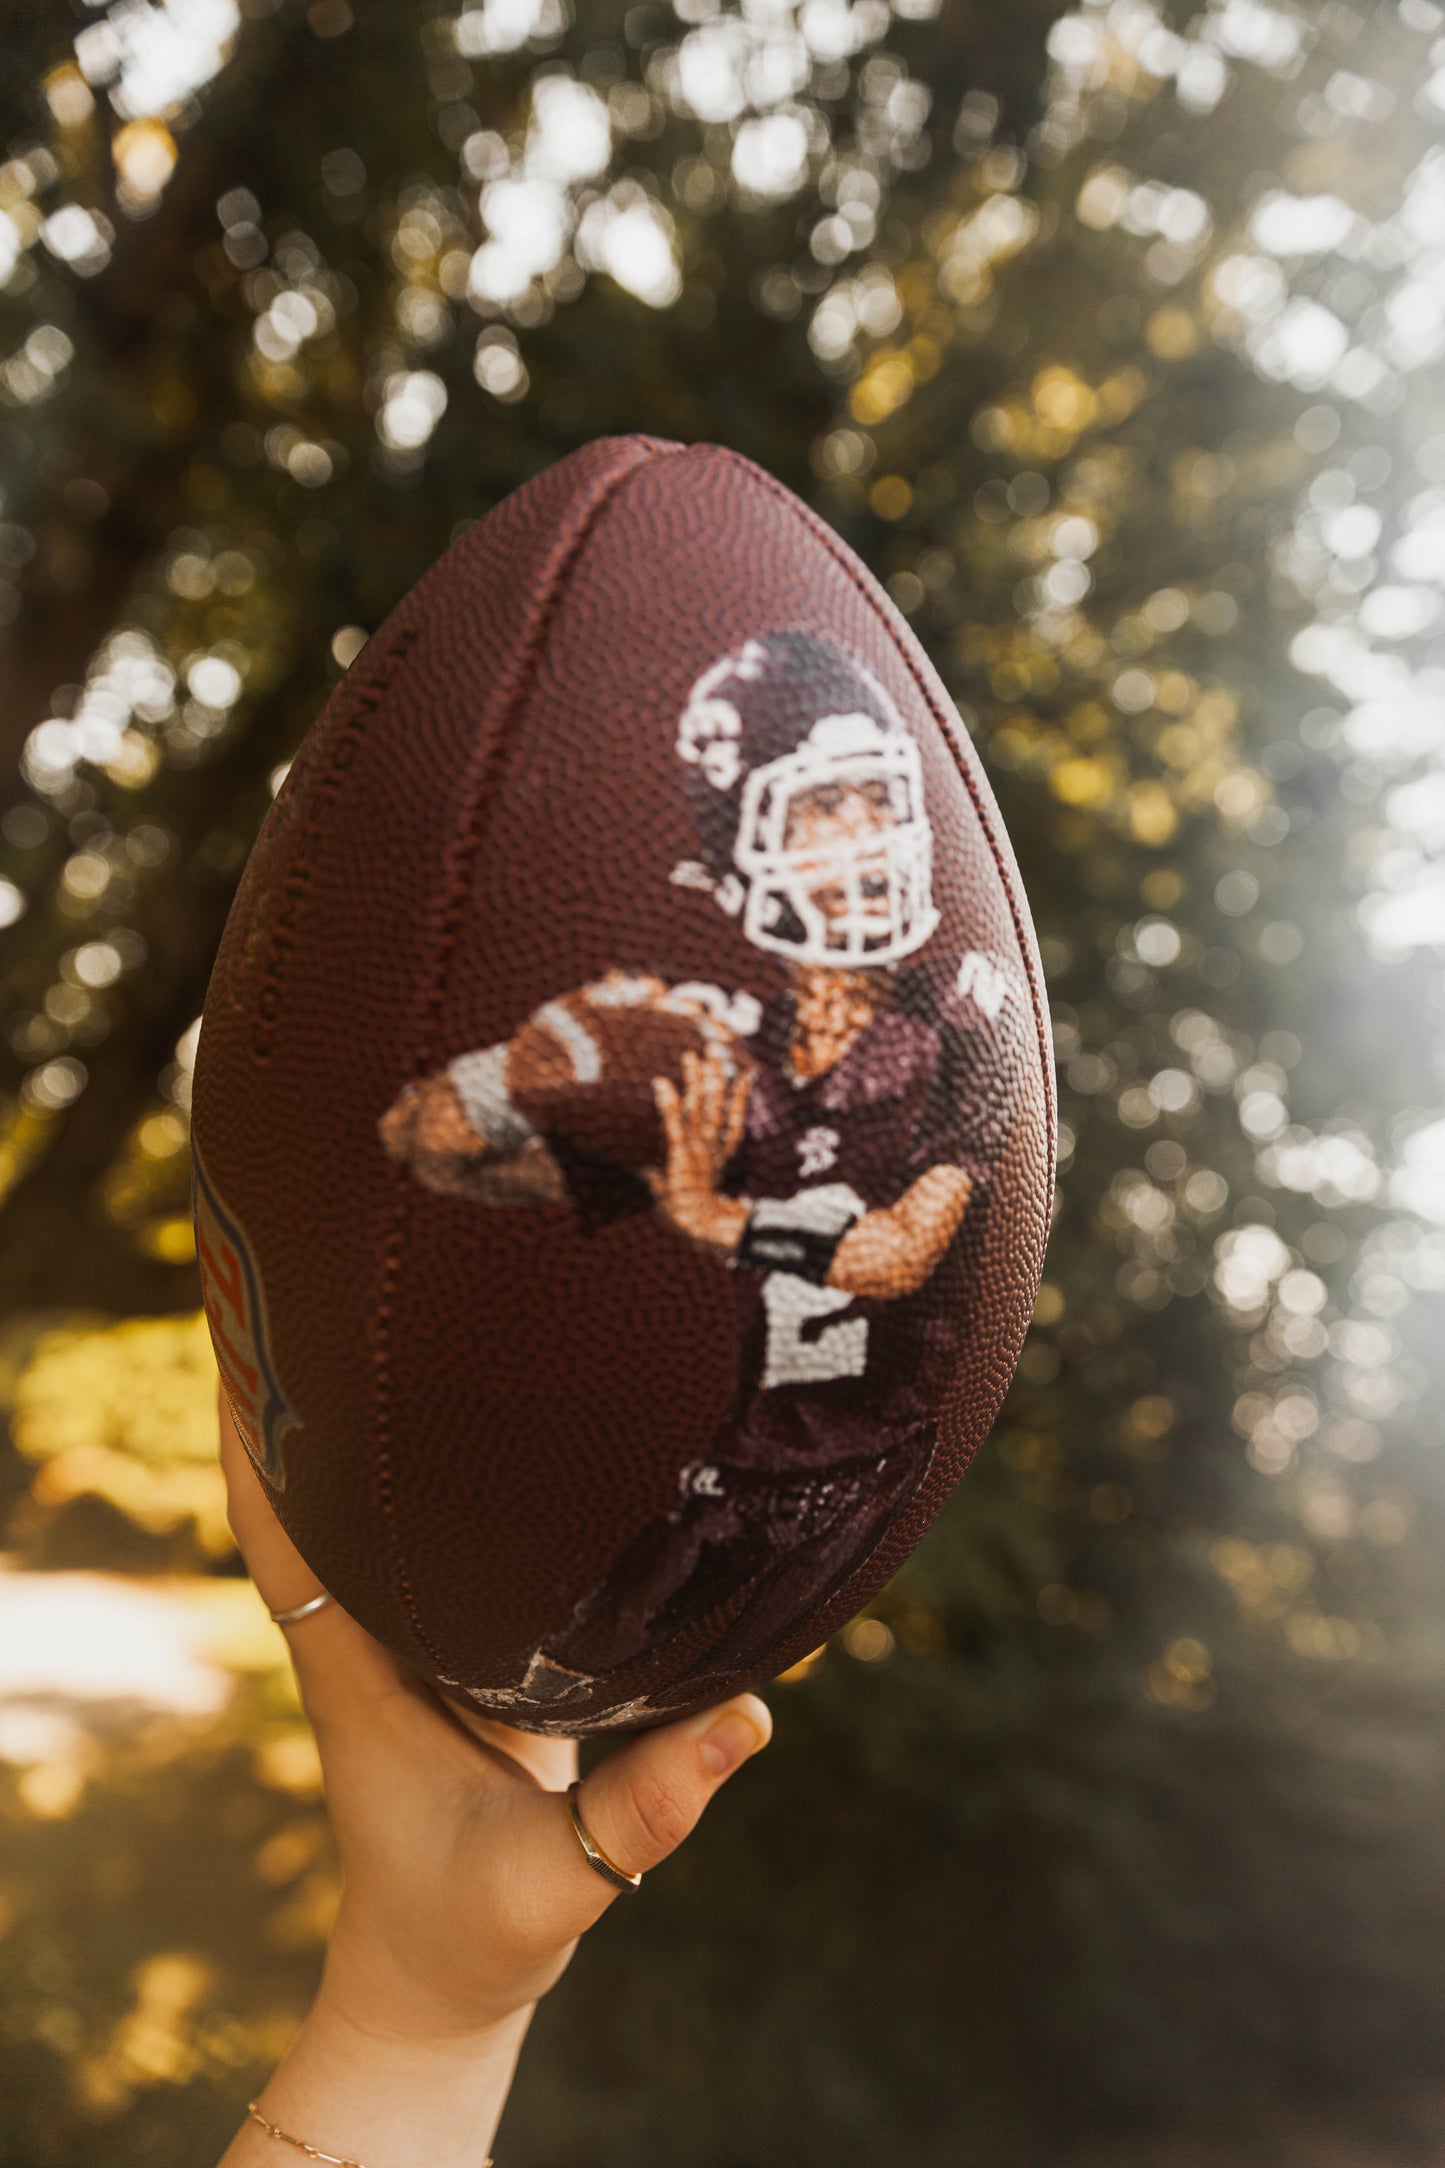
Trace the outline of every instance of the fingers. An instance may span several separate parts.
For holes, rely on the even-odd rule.
[[[721,1158],[724,1164],[732,1158],[742,1140],[746,1118],[747,1104],[752,1081],[752,1071],[745,1071],[735,1079],[729,1092],[727,1126]]]
[[[587,1777],[577,1797],[581,1815],[594,1843],[623,1873],[646,1873],[667,1858],[693,1830],[709,1802],[729,1776],[770,1740],[771,1714],[758,1696],[744,1695],[690,1718],[645,1734],[615,1750]],[[558,1828],[570,1851],[568,1884],[586,1924],[610,1903],[609,1885],[588,1865],[559,1800],[554,1811]]]
[[[414,1147],[425,1152],[475,1161],[488,1156],[490,1148],[469,1119],[450,1076],[442,1072],[425,1080],[417,1088],[417,1106],[413,1136]]]
[[[692,1137],[697,1138],[700,1129],[703,1110],[702,1075],[703,1065],[696,1053],[684,1052],[681,1058],[683,1089],[683,1110],[686,1126]]]
[[[705,1112],[707,1141],[710,1147],[715,1148],[725,1126],[729,1092],[728,1070],[723,1056],[718,1051],[711,1051],[702,1065],[702,1101]]]
[[[490,1156],[490,1147],[470,1122],[452,1079],[445,1071],[406,1084],[378,1122],[378,1134],[389,1157],[399,1165],[423,1159],[477,1161]]]
[[[681,1101],[673,1084],[665,1076],[654,1080],[653,1088],[654,1100],[663,1124],[665,1138],[670,1157],[685,1148]]]
[[[691,1144],[713,1151],[730,1124],[731,1091],[727,1059],[720,1050],[710,1051],[705,1057],[689,1051],[681,1056],[682,1095],[666,1080],[661,1078],[653,1089],[665,1088],[668,1100],[679,1111],[679,1137]]]
[[[314,1720],[332,1721],[352,1710],[363,1714],[380,1693],[393,1693],[401,1681],[400,1668],[389,1654],[334,1602],[284,1630],[308,1712]],[[282,1527],[237,1432],[224,1392],[219,1395],[221,1456],[228,1492],[228,1517],[243,1558],[269,1612],[290,1610],[322,1592],[323,1586]]]

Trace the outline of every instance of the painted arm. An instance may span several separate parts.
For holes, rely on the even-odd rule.
[[[924,1172],[894,1206],[867,1213],[847,1231],[833,1259],[826,1284],[848,1293],[888,1301],[916,1292],[926,1283],[952,1241],[964,1217],[972,1191],[971,1178],[956,1165],[940,1164]]]
[[[559,1203],[566,1200],[565,1180],[543,1137],[534,1133],[509,1150],[502,1150],[483,1136],[470,1116],[452,1074],[447,1069],[405,1086],[379,1122],[379,1136],[390,1159],[409,1168],[415,1179],[433,1191],[467,1197],[492,1205]]]
[[[752,1209],[746,1199],[719,1194],[716,1184],[742,1137],[749,1078],[729,1079],[721,1064],[686,1056],[682,1092],[660,1079],[654,1088],[668,1143],[667,1163],[654,1182],[660,1211],[677,1229],[727,1259],[737,1251]],[[827,1284],[848,1293],[888,1301],[915,1292],[926,1283],[956,1234],[973,1191],[970,1177],[957,1165],[941,1163],[922,1174],[894,1206],[865,1214],[844,1235],[829,1270]]]

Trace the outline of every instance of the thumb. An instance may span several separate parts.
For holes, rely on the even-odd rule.
[[[577,1800],[585,1825],[601,1852],[625,1873],[645,1873],[669,1856],[693,1830],[712,1796],[745,1761],[767,1744],[772,1732],[771,1712],[757,1696],[745,1694],[696,1716],[644,1734],[609,1754],[582,1784]],[[578,1869],[597,1881],[578,1848]]]

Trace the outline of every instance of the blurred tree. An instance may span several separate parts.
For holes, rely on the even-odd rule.
[[[42,92],[0,183],[14,263],[1,306],[12,318],[6,459],[13,633],[0,673],[0,712],[50,818],[28,805],[7,833],[13,886],[30,907],[11,940],[12,1084],[21,1088],[0,1160],[10,1192],[0,1302],[166,1308],[192,1297],[177,1152],[130,1151],[125,1210],[106,1208],[120,1141],[156,1112],[153,1081],[196,1010],[235,874],[266,801],[266,779],[318,707],[331,675],[465,521],[574,444],[611,429],[724,438],[806,488],[806,449],[832,404],[802,332],[803,286],[784,268],[823,200],[857,184],[846,251],[868,247],[896,172],[927,155],[924,114],[981,95],[1026,111],[1055,5],[1024,9],[1004,40],[963,19],[900,25],[931,88],[878,48],[894,21],[880,0],[814,9],[806,37],[782,17],[684,27],[662,10],[594,6],[575,34],[556,5],[420,18],[375,6],[253,7],[244,22],[223,4],[189,15],[106,14],[67,47],[43,32]],[[110,980],[76,982],[76,935],[120,932],[119,945]],[[258,110],[296,120],[258,131]],[[805,286],[828,279],[810,256]]]
[[[73,38],[30,16],[0,197],[3,558],[12,631],[0,707],[25,784],[1,824],[10,1082],[0,1139],[7,1311],[171,1312],[195,1305],[185,1206],[189,1030],[236,873],[284,761],[366,634],[459,528],[534,470],[595,434],[628,429],[730,442],[816,501],[875,565],[935,656],[992,768],[1043,932],[1064,1085],[1066,1169],[1038,1326],[996,1439],[916,1561],[793,1687],[780,1746],[636,1916],[596,1937],[541,2021],[506,2135],[509,2159],[732,2161],[1117,2162],[1132,2136],[1191,2127],[1235,2163],[1284,2160],[1310,2115],[1403,2162],[1430,2116],[1442,1883],[1438,1654],[1422,1626],[1440,1581],[1411,1513],[1436,1526],[1413,1295],[1445,1285],[1445,1255],[1408,1168],[1431,1169],[1433,986],[1389,911],[1429,849],[1429,794],[1382,823],[1380,790],[1430,755],[1428,670],[1430,543],[1445,455],[1424,369],[1436,356],[1441,106],[1415,88],[1440,10],[1131,1],[993,12],[916,0],[634,7],[486,0],[457,12],[213,4],[94,14]],[[128,1361],[106,1333],[41,1343],[19,1433],[43,1478],[14,1528],[37,1552],[88,1480],[171,1561],[191,1468],[140,1442],[133,1494],[45,1411]]]
[[[1401,1031],[1403,1012],[1436,1008],[1436,974],[1371,952],[1340,866],[1375,855],[1359,810],[1373,783],[1355,752],[1403,753],[1378,708],[1411,693],[1402,640],[1427,657],[1440,609],[1422,588],[1362,605],[1364,639],[1322,630],[1375,577],[1382,528],[1399,570],[1441,561],[1409,536],[1439,515],[1408,478],[1445,455],[1426,364],[1438,354],[1438,316],[1417,328],[1409,306],[1432,262],[1424,203],[1438,190],[1438,106],[1406,116],[1422,18],[1362,41],[1361,17],[1220,9],[1177,36],[1150,9],[1094,9],[1059,24],[1049,104],[1024,162],[1000,146],[909,210],[912,248],[890,271],[897,322],[867,326],[868,273],[822,298],[813,339],[848,382],[848,419],[816,448],[823,498],[914,617],[988,751],[1046,941],[1069,1152],[1038,1328],[983,1477],[1015,1476],[1033,1511],[1000,1527],[1056,1543],[1049,1568],[1010,1581],[983,1540],[976,1489],[879,1609],[915,1602],[999,1699],[974,1725],[995,1780],[1006,1767],[1033,1602],[1043,1722],[1021,1745],[1015,1813],[1052,1867],[1039,1946],[1067,1920],[1079,1940],[1035,2015],[1065,2122],[1090,2098],[1210,2101],[1225,2066],[1247,2119],[1279,2088],[1280,2054],[1322,2058],[1312,2089],[1408,2088],[1435,2019],[1427,1942],[1390,1936],[1421,1893],[1433,1919],[1445,1892],[1424,1790],[1400,1801],[1395,1880],[1377,1856],[1348,1865],[1384,1767],[1346,1773],[1332,1664],[1383,1658],[1386,1629],[1408,1638],[1420,1580],[1399,1589],[1403,1477],[1438,1524],[1438,1479],[1409,1450],[1434,1441],[1431,1412],[1399,1418],[1427,1374],[1389,1320],[1441,1283],[1439,1236],[1378,1212],[1393,1143],[1436,1095],[1430,1033]],[[1271,1801],[1276,1784],[1313,1789],[1308,1857]],[[1403,1774],[1423,1711],[1410,1697],[1392,1748],[1377,1731],[1372,1750]],[[1236,1815],[1249,1827],[1196,1876],[1184,1854]],[[1364,541],[1321,540],[1321,517],[1344,505]],[[1386,1969],[1393,1986],[1370,2022],[1356,1984]],[[1318,675],[1374,713],[1321,708]],[[1034,1982],[1021,1970],[1012,1991],[1022,2038]],[[1380,1415],[1393,1415],[1394,1460],[1382,1469]]]

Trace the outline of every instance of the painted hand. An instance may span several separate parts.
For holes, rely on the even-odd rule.
[[[474,1167],[486,1157],[490,1148],[468,1119],[451,1078],[444,1072],[405,1085],[378,1124],[379,1137],[389,1157],[409,1167],[429,1187],[446,1188],[465,1170]]]
[[[721,1053],[702,1058],[690,1053],[682,1056],[682,1091],[663,1077],[654,1082],[654,1097],[663,1124],[667,1156],[658,1187],[659,1210],[680,1232],[727,1255],[736,1247],[749,1213],[744,1201],[719,1194],[717,1184],[743,1137],[751,1074],[732,1075]]]

